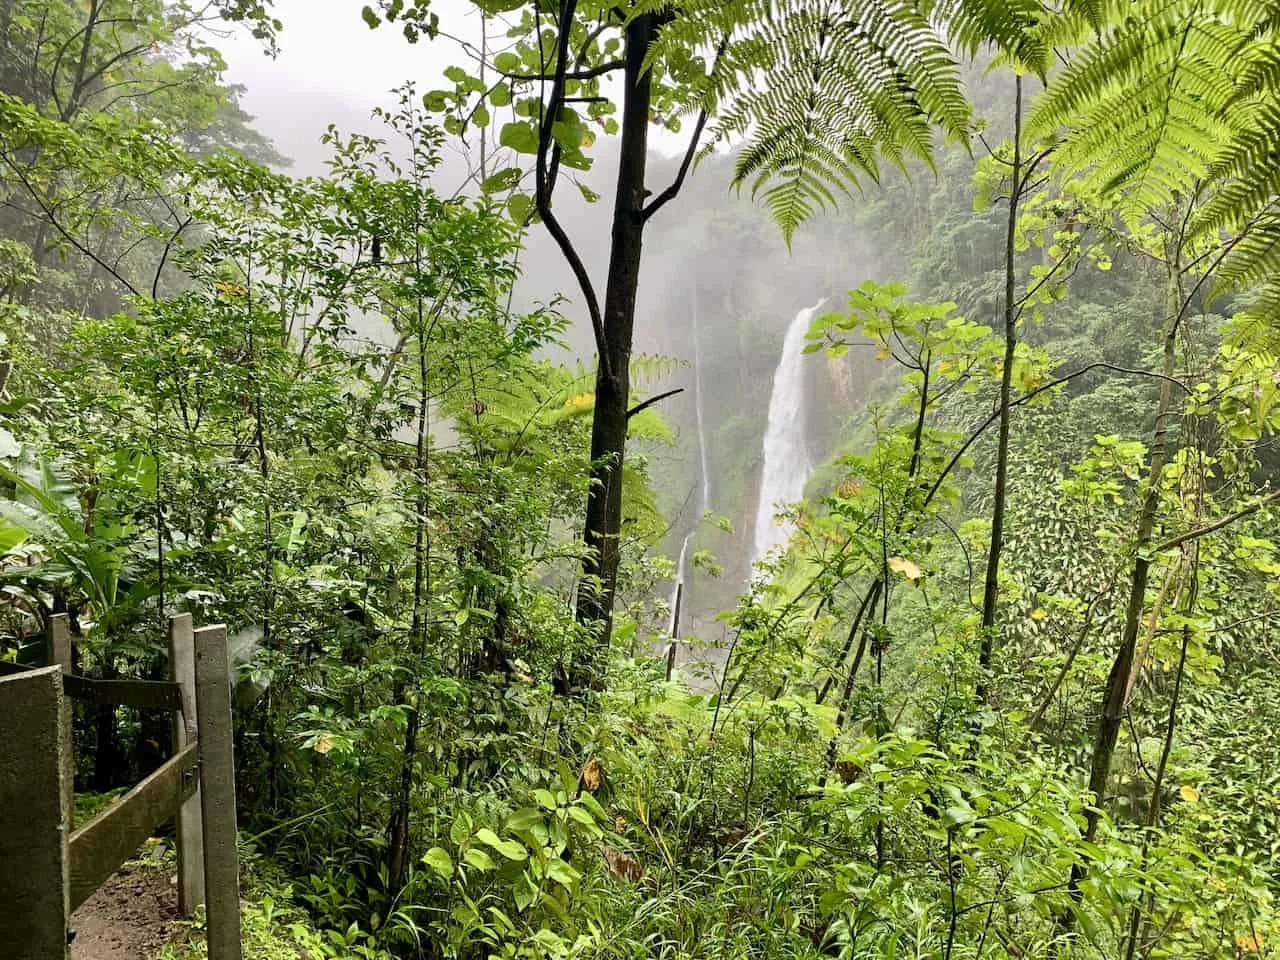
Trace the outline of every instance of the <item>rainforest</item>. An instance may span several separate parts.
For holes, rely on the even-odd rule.
[[[1280,7],[1276,0],[82,0],[0,0],[0,959],[51,960],[1257,960],[1280,955]]]

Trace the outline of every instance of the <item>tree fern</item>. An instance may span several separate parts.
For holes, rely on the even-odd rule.
[[[884,164],[902,166],[909,157],[932,161],[934,127],[963,138],[969,130],[969,108],[960,85],[959,64],[932,14],[934,7],[907,0],[747,0],[738,4],[719,4],[712,0],[694,0],[662,29],[657,54],[682,47],[721,50],[721,58],[700,104],[715,109],[707,150],[721,142],[745,140],[736,168],[736,184],[747,187],[763,201],[789,240],[800,223],[855,192],[862,179],[879,180]]]
[[[704,94],[703,106],[716,107],[708,150],[718,142],[746,139],[735,172],[736,183],[761,198],[789,239],[800,223],[855,192],[864,179],[878,180],[886,163],[903,168],[908,157],[931,163],[936,129],[964,139],[969,134],[970,110],[960,83],[959,56],[985,42],[997,41],[1028,62],[1044,58],[1027,27],[1040,7],[1029,0],[948,0],[937,4],[906,0],[749,0],[735,4],[694,0],[663,28],[658,50],[681,46],[722,50],[722,60]]]
[[[1082,46],[1036,106],[1029,125],[1034,134],[1060,136],[1055,162],[1066,172],[1091,179],[1095,186],[1117,199],[1131,220],[1196,190],[1205,198],[1191,227],[1198,237],[1235,234],[1217,272],[1221,282],[1264,287],[1259,308],[1272,313],[1280,306],[1280,221],[1275,204],[1280,194],[1280,155],[1275,151],[1280,125],[1280,3],[1239,0],[1143,0],[1137,4],[1109,5],[1103,11],[1106,25],[1071,38]]]

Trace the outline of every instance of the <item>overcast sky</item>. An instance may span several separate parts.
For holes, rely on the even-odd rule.
[[[332,121],[348,131],[366,118],[373,105],[391,103],[390,89],[412,79],[420,92],[445,85],[443,69],[452,63],[466,64],[466,58],[457,44],[444,38],[408,44],[397,25],[384,24],[372,31],[361,19],[362,0],[273,0],[273,13],[285,23],[275,60],[264,55],[261,44],[239,28],[216,40],[228,63],[227,81],[245,85],[244,109],[259,118],[259,127],[299,163],[299,173],[315,172],[308,156],[319,156],[318,139]],[[480,16],[469,0],[433,0],[431,9],[439,15],[443,31],[479,42]],[[651,146],[669,154],[682,150],[682,139],[651,128]]]

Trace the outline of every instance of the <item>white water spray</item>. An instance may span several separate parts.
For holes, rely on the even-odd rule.
[[[694,504],[693,526],[684,537],[678,559],[676,576],[671,597],[672,616],[673,620],[671,632],[675,633],[676,603],[681,584],[688,581],[688,557],[690,542],[703,515],[710,507],[711,487],[709,468],[708,445],[706,436],[703,403],[701,355],[699,337],[699,314],[697,290],[695,286],[692,305],[691,332],[693,347],[694,390],[696,429],[699,454],[699,467],[700,477],[699,496]]]
[[[825,299],[798,312],[786,332],[781,357],[774,376],[763,448],[762,479],[755,522],[751,563],[758,562],[772,550],[786,543],[793,531],[792,523],[778,523],[775,518],[777,509],[800,499],[813,467],[808,447],[805,403],[804,352],[806,335],[813,318],[824,303]]]
[[[692,310],[692,330],[694,361],[694,384],[696,427],[700,458],[701,488],[701,499],[696,515],[697,521],[711,506],[711,485],[708,458],[708,446],[705,430],[703,399],[699,329],[699,316],[697,292],[695,287]]]

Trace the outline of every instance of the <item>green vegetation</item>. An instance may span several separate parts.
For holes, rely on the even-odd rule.
[[[1277,10],[1270,3],[1004,4],[644,4],[482,2],[481,37],[437,91],[401,87],[377,137],[329,129],[325,175],[295,178],[225,83],[207,23],[241,19],[268,46],[288,39],[267,5],[0,0],[0,657],[67,612],[78,673],[106,678],[164,676],[166,617],[181,610],[230,627],[249,956],[538,960],[584,958],[1247,958],[1280,950],[1280,633],[1276,163]],[[812,448],[821,455],[787,549],[748,571],[768,389],[793,291],[833,296],[808,333]],[[108,796],[154,768],[169,751],[168,720],[135,710],[76,707],[77,787]],[[690,634],[722,640],[713,677],[665,665],[673,553],[692,530]],[[332,13],[335,29],[399,29],[408,42],[444,44],[449,28],[425,2],[385,1]],[[705,385],[711,517],[680,515],[700,471],[692,411],[665,396],[688,373]],[[577,284],[541,304],[521,291],[542,230]],[[647,156],[648,129],[691,135],[676,161]],[[456,195],[440,186],[454,150],[475,161]],[[574,177],[587,204],[616,194],[613,211],[574,212],[563,189]],[[690,309],[699,309],[701,361],[691,370]],[[734,182],[760,189],[763,212],[725,190]]]

